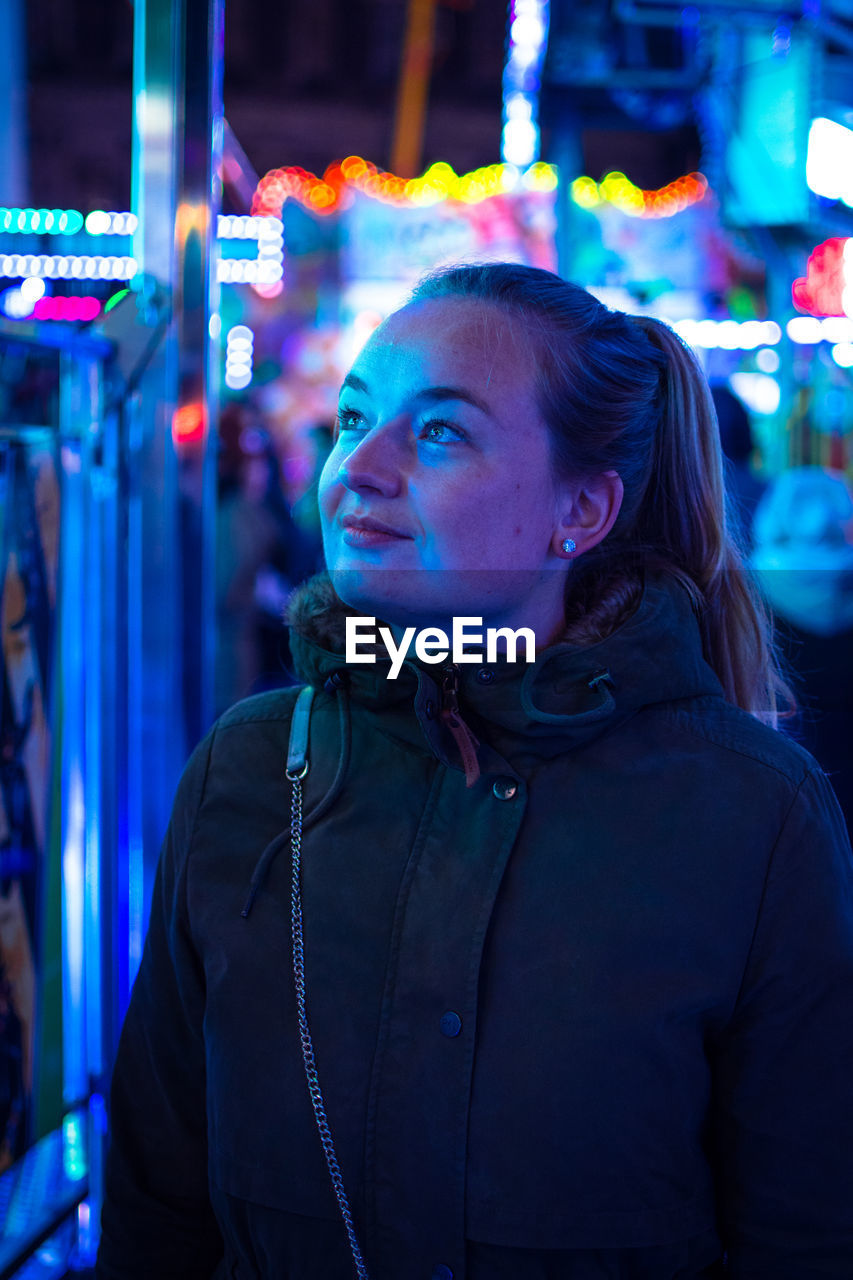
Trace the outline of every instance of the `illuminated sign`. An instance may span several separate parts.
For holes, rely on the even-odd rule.
[[[853,239],[844,237],[832,237],[818,245],[810,254],[807,265],[806,276],[795,279],[792,285],[792,297],[795,308],[812,316],[828,316],[853,315]]]

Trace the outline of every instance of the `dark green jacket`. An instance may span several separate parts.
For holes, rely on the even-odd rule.
[[[346,667],[338,646],[342,617],[310,592],[291,646],[303,677],[316,686],[304,798],[303,885],[307,1006],[331,1129],[371,1280],[599,1280],[678,1280],[726,1275],[741,1280],[806,1280],[853,1275],[853,860],[837,804],[824,776],[809,754],[727,702],[702,653],[698,626],[682,589],[652,581],[636,614],[605,641],[588,649],[556,644],[532,663],[460,666],[459,715],[479,742],[479,777],[469,786],[443,712],[440,671],[411,662],[390,682],[387,663]],[[122,1038],[112,1092],[112,1141],[98,1276],[105,1280],[211,1277],[344,1280],[354,1273],[308,1098],[297,1029],[291,953],[290,787],[283,776],[295,689],[241,702],[222,718],[188,763],[163,851],[146,947]]]

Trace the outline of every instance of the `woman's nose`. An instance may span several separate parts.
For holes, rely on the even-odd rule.
[[[344,459],[338,471],[338,478],[345,487],[355,492],[373,490],[385,496],[393,496],[400,491],[403,481],[403,468],[394,432],[373,428]]]

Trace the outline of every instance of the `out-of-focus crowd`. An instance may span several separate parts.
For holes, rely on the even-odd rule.
[[[814,755],[830,778],[843,809],[849,829],[853,831],[853,487],[845,474],[815,466],[796,467],[783,472],[768,483],[760,480],[752,469],[754,450],[748,414],[742,404],[726,386],[713,387],[725,463],[727,488],[733,519],[738,522],[749,565],[775,618],[777,640],[798,705],[797,714],[785,723],[785,729]]]

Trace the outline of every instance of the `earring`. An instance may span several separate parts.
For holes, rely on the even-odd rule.
[[[568,555],[572,553],[576,550],[576,542],[571,538],[566,538],[562,543],[562,550]]]

